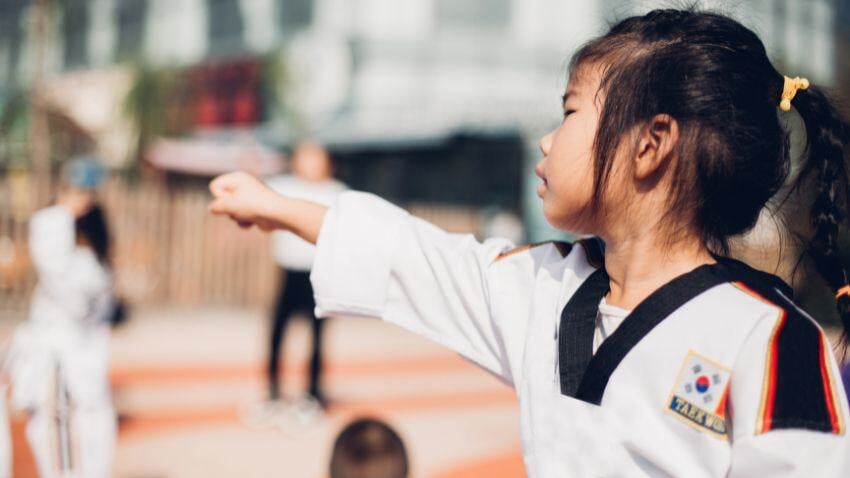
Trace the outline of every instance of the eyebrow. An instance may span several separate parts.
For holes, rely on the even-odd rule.
[[[577,94],[575,90],[571,89],[570,89],[561,96],[562,101],[562,105],[567,102],[567,101],[571,95],[575,96]]]

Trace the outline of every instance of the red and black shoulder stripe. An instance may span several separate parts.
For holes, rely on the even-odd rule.
[[[782,429],[805,429],[830,433],[843,434],[845,430],[844,415],[839,393],[840,382],[836,378],[831,364],[829,343],[821,329],[789,299],[779,292],[764,294],[741,282],[735,282],[736,286],[778,307],[780,313],[767,344],[762,392],[755,428],[756,434]]]

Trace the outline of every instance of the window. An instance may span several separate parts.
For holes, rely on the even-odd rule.
[[[243,37],[244,23],[238,0],[208,0],[209,51],[212,56],[225,56],[243,52],[245,48]]]
[[[524,142],[518,134],[512,133],[493,135],[470,133],[440,139],[431,144],[419,144],[415,140],[406,145],[402,142],[359,149],[332,151],[340,179],[354,189],[372,192],[398,203],[436,203],[483,207],[496,205],[510,210],[519,210],[523,172]]]
[[[280,29],[283,34],[287,35],[299,30],[306,28],[311,24],[313,12],[313,0],[278,0],[278,16]]]
[[[21,14],[25,6],[26,0],[0,1],[0,82],[5,81],[9,84],[15,83],[15,78],[24,32],[21,26]]]
[[[479,27],[486,28],[507,28],[510,18],[510,0],[438,0],[437,6],[438,20],[441,27],[456,28],[454,27],[473,28]]]
[[[66,0],[62,20],[62,24],[64,43],[64,68],[69,69],[85,66],[87,62],[87,36],[89,23],[88,2],[85,0]]]
[[[116,3],[115,11],[117,18],[117,46],[116,57],[120,60],[135,58],[140,52],[144,39],[144,33],[145,21],[148,11],[148,7],[147,0],[121,0]]]

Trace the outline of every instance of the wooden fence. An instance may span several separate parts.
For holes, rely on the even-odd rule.
[[[119,293],[132,305],[214,305],[263,307],[270,304],[277,289],[277,267],[271,258],[269,236],[256,230],[243,231],[228,220],[212,216],[206,212],[208,193],[202,186],[167,187],[159,181],[145,180],[131,182],[111,177],[98,194],[106,211],[113,237],[113,260]],[[20,312],[25,309],[36,280],[27,253],[27,220],[34,211],[50,202],[50,186],[21,176],[0,177],[0,311]],[[432,205],[408,205],[412,212],[455,232],[474,232],[478,230],[478,217],[475,211],[466,208]]]

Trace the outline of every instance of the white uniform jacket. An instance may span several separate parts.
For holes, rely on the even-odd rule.
[[[379,317],[445,345],[514,386],[520,404],[523,454],[528,474],[533,477],[636,476],[715,477],[850,477],[850,443],[846,430],[848,406],[835,361],[821,328],[789,300],[790,290],[780,280],[732,260],[720,259],[717,265],[702,266],[666,284],[638,306],[593,354],[592,343],[599,302],[609,289],[599,242],[549,243],[515,249],[508,241],[490,240],[479,244],[472,236],[447,233],[374,196],[348,191],[329,210],[321,229],[312,277],[319,316],[350,314]]]
[[[44,405],[50,398],[51,378],[58,365],[71,398],[81,407],[108,401],[109,393],[108,374],[109,318],[114,306],[111,273],[103,266],[90,248],[76,246],[74,218],[68,209],[62,206],[52,206],[36,213],[30,221],[29,253],[38,276],[38,283],[32,298],[29,320],[20,326],[13,337],[10,355],[10,368],[13,386],[13,403],[19,408],[33,409]]]

